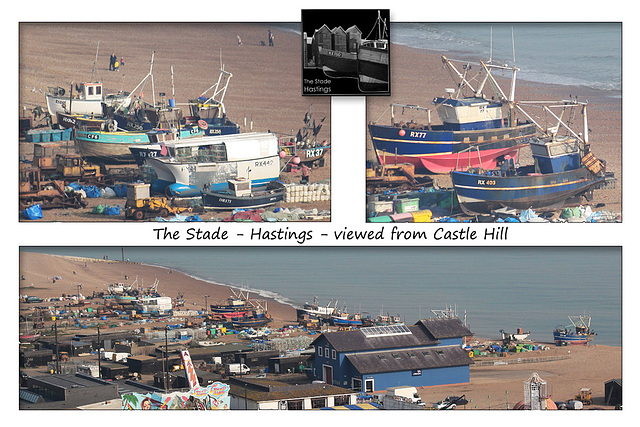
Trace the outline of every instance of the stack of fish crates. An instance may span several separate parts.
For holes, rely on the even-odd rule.
[[[284,199],[285,203],[306,203],[320,201],[326,201],[330,200],[330,184],[326,183],[314,183],[312,184],[285,184],[286,191]]]

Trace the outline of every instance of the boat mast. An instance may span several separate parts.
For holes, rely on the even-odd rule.
[[[96,67],[97,60],[98,58],[99,46],[99,42],[98,40],[97,51],[96,49],[96,54],[93,65],[91,77],[91,80],[93,83],[94,79],[94,75]]]

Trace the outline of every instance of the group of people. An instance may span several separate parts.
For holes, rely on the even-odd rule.
[[[118,71],[120,66],[124,66],[124,58],[121,58],[119,62],[114,52],[110,57],[109,71]]]
[[[275,46],[274,43],[274,39],[275,37],[271,30],[268,30],[268,46]],[[238,46],[242,46],[242,40],[240,36],[241,35],[237,35],[237,42]],[[262,46],[265,46],[265,42],[264,41],[260,41],[260,43],[258,43]]]

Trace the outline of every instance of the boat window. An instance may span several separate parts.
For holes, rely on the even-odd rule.
[[[179,158],[186,158],[191,157],[191,147],[181,147],[176,149],[176,157]]]
[[[198,148],[197,160],[200,162],[219,162],[227,160],[226,151],[226,147],[222,144],[215,144],[217,145],[202,146]]]
[[[89,86],[87,89],[87,94],[89,95],[93,95],[93,87]]]
[[[101,86],[97,86],[96,89],[96,95],[101,95]]]

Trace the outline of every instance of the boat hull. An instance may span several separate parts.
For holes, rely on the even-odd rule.
[[[244,173],[247,169],[251,170],[250,178],[253,185],[265,184],[278,179],[280,171],[279,166],[280,161],[279,155],[269,157],[252,159],[244,161],[234,161],[201,163],[177,162],[164,157],[148,158],[149,163],[155,171],[159,179],[168,183],[177,183],[187,185],[193,185],[200,189],[209,184],[209,189],[213,191],[222,190],[227,187],[227,181]]]
[[[373,92],[389,92],[389,50],[366,46],[360,46],[358,54],[358,83],[360,91]]]
[[[348,319],[346,319],[338,317],[332,317],[332,322],[334,326],[362,326],[362,320]]]
[[[67,113],[81,115],[103,115],[102,100],[94,100],[72,99],[62,96],[63,97],[46,94],[47,107],[50,115],[55,116],[59,113]]]
[[[504,127],[468,130],[446,130],[439,126],[434,126],[430,129],[413,129],[390,126],[371,124],[369,130],[372,141],[377,157],[381,164],[411,163],[419,170],[425,169],[433,173],[448,173],[454,170],[465,170],[470,167],[482,167],[486,169],[495,167],[498,157],[506,155],[514,155],[535,133],[535,125],[527,124],[510,127]]]
[[[348,77],[357,77],[357,54],[355,53],[339,51],[320,47],[319,50],[319,55],[323,70],[326,75],[333,78]]]
[[[70,114],[62,112],[57,112],[57,121],[58,125],[64,128],[74,128],[80,126],[87,128],[96,129],[100,129],[106,123],[106,119],[100,118],[88,117],[84,115]]]
[[[563,345],[564,342],[567,345],[588,345],[589,342],[593,340],[591,335],[589,335],[566,333],[554,331],[554,343],[557,345]]]
[[[92,161],[102,162],[125,163],[132,163],[135,161],[129,147],[135,145],[149,144],[149,139],[146,133],[142,132],[114,132],[92,131],[76,129],[74,135],[76,148],[83,157]]]
[[[550,174],[533,174],[525,176],[490,176],[482,174],[455,171],[451,173],[453,184],[460,206],[466,214],[488,214],[497,209],[508,208],[520,210],[533,209],[557,209],[562,207],[568,199],[588,192],[600,183],[601,179],[592,177],[584,167],[573,170]]]
[[[245,209],[252,209],[264,207],[272,205],[283,200],[285,191],[283,187],[276,189],[240,197],[224,192],[215,192],[207,191],[203,192],[203,204],[205,208],[210,208],[222,210]]]

